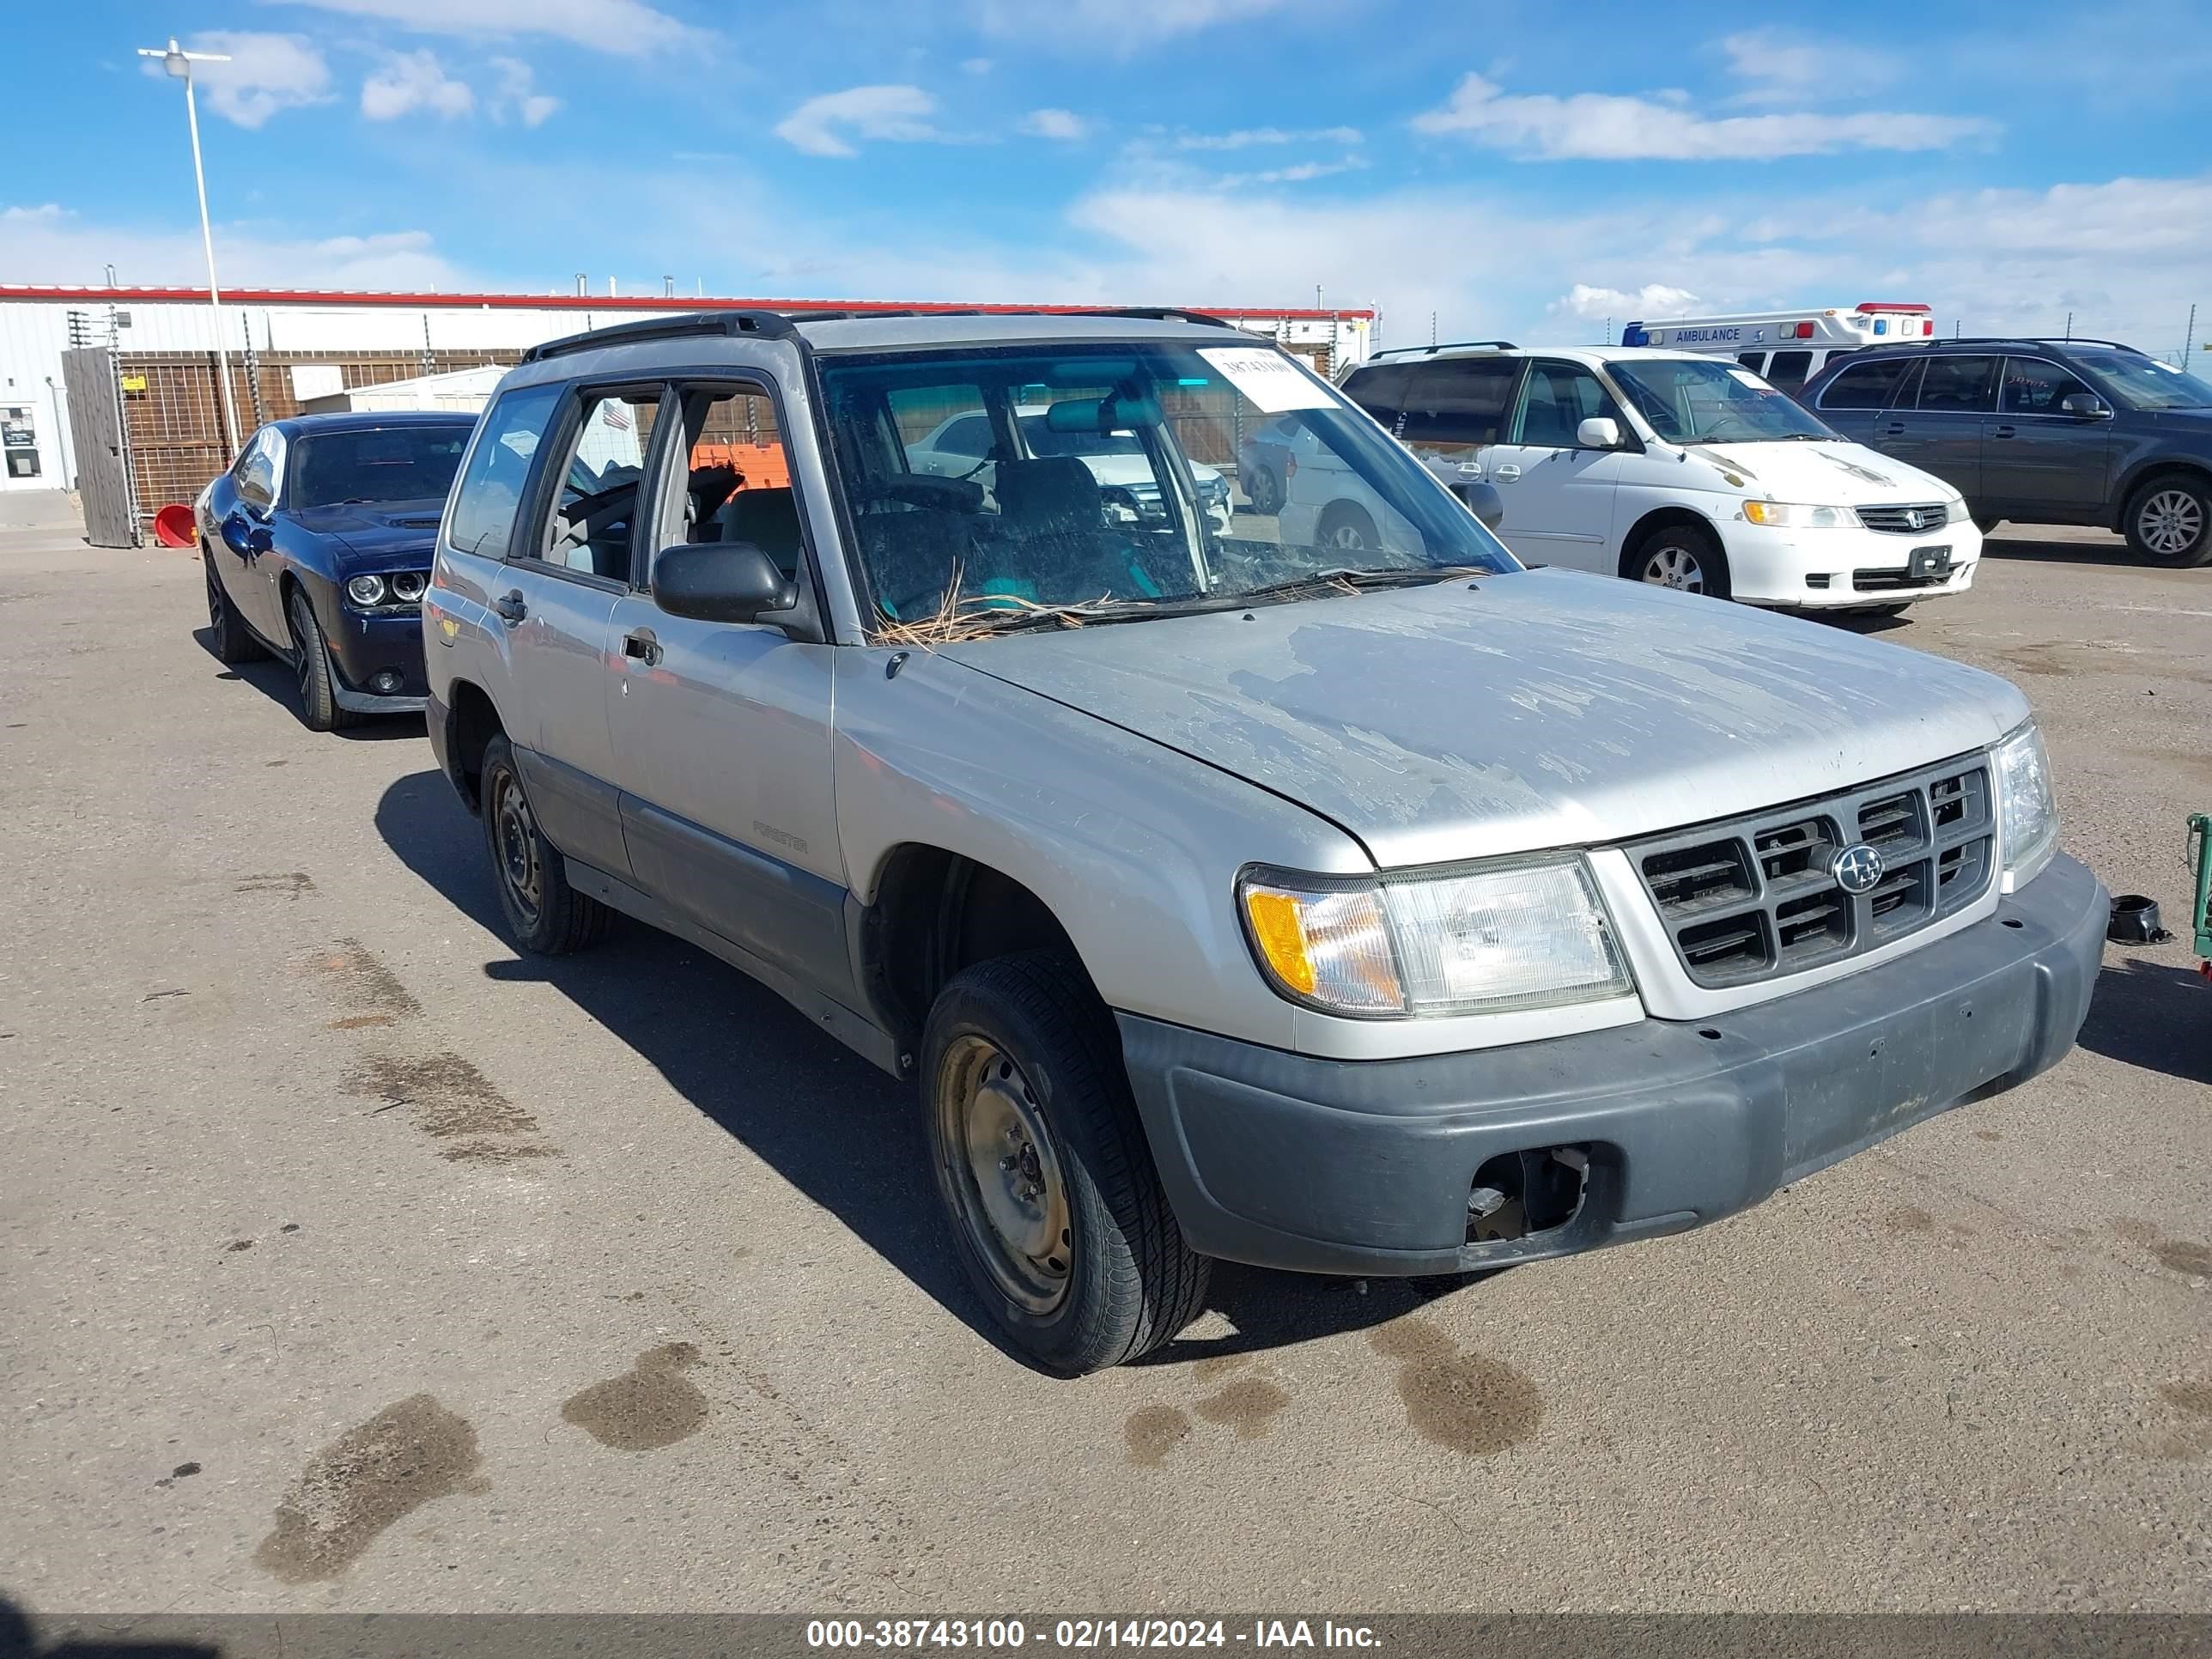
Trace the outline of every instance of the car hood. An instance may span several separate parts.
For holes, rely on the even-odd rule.
[[[1951,500],[1957,492],[1925,471],[1848,441],[1836,440],[1695,444],[1684,450],[1692,465],[1701,465],[1720,477],[1706,486],[1777,501],[1840,506]]]
[[[1079,457],[1099,484],[1105,486],[1155,485],[1156,478],[1150,459],[1146,455],[1091,454]],[[1190,467],[1194,478],[1201,483],[1221,477],[1218,470],[1206,464],[1194,461]]]
[[[2027,701],[2008,682],[1947,659],[1812,623],[1583,573],[1552,569],[1416,588],[939,647],[954,661],[1111,722],[1310,808],[1358,838],[1382,867],[1610,842],[1841,789],[1990,744],[2028,715]]]
[[[379,568],[428,568],[443,502],[431,501],[405,503],[352,504],[296,511],[291,516],[304,531],[333,539],[346,551],[348,564],[375,563]]]

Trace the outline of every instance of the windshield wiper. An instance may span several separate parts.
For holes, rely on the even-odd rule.
[[[1484,566],[1449,566],[1445,567],[1408,567],[1379,569],[1333,568],[1261,586],[1233,596],[1222,596],[1225,604],[1276,600],[1332,591],[1368,591],[1427,585],[1464,577],[1476,577],[1498,574]]]

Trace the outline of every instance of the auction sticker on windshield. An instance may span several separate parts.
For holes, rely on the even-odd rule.
[[[1269,414],[1332,406],[1333,400],[1326,388],[1278,352],[1262,348],[1200,348],[1198,355],[1227,379],[1236,389],[1262,411]]]

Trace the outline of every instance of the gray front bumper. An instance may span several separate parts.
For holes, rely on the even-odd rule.
[[[1451,1273],[1692,1228],[1749,1206],[1785,1184],[1962,1102],[2001,1091],[2053,1066],[2075,1043],[2100,964],[2109,897],[2089,870],[2063,854],[1990,919],[1881,967],[1694,1025],[1662,1020],[1505,1048],[1389,1061],[1339,1061],[1288,1054],[1124,1013],[1118,1018],[1128,1071],[1156,1161],[1187,1242],[1200,1253],[1268,1267],[1363,1275]],[[1559,1146],[1588,1146],[1590,1168],[1580,1211],[1567,1224],[1521,1240],[1468,1244],[1468,1198],[1476,1170],[1492,1156]]]

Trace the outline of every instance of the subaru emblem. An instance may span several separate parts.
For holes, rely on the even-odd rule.
[[[1881,880],[1885,872],[1885,865],[1881,854],[1872,847],[1863,842],[1844,848],[1834,854],[1829,864],[1830,873],[1839,886],[1847,893],[1863,895],[1871,890]]]

